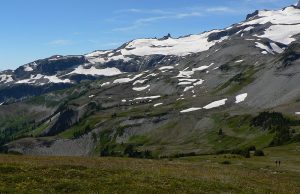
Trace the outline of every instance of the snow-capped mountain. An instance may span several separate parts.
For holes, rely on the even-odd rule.
[[[241,115],[247,119],[249,115],[268,110],[280,111],[293,117],[299,115],[300,77],[300,7],[290,6],[279,10],[269,10],[257,11],[247,16],[246,20],[224,29],[210,31],[199,34],[175,38],[170,35],[160,38],[139,39],[131,41],[114,50],[96,51],[80,56],[54,56],[27,64],[13,71],[9,70],[0,73],[0,116],[11,117],[22,113],[22,118],[30,118],[30,122],[25,122],[21,129],[9,128],[13,132],[3,135],[19,140],[7,145],[7,149],[23,153],[51,155],[90,155],[97,147],[97,134],[111,137],[113,142],[119,146],[130,142],[132,137],[146,137],[151,142],[147,148],[163,153],[176,152],[178,147],[184,150],[195,150],[201,154],[215,149],[214,145],[206,145],[212,129],[217,129],[216,117],[226,119],[233,115]],[[239,134],[231,139],[242,139],[239,145],[260,142],[259,138],[266,133],[248,134]],[[7,124],[3,124],[6,128],[0,128],[6,132]]]
[[[214,30],[200,34],[176,38],[169,36],[159,39],[139,39],[131,41],[114,50],[102,51],[97,51],[81,56],[53,56],[49,58],[35,61],[20,67],[14,71],[5,71],[0,73],[0,84],[2,88],[24,85],[36,86],[39,87],[51,84],[58,84],[68,86],[76,84],[85,79],[94,79],[97,77],[109,77],[118,75],[128,72],[136,72],[153,68],[161,64],[177,62],[194,54],[204,52],[225,42],[229,42],[234,39],[238,39],[251,42],[248,44],[255,44],[255,47],[261,50],[261,54],[266,55],[270,54],[274,55],[282,53],[287,46],[299,38],[300,26],[300,9],[296,6],[291,6],[280,10],[272,11],[257,11],[247,16],[247,20],[222,30]],[[8,96],[1,94],[0,101],[14,96]],[[31,94],[24,93],[21,97]]]

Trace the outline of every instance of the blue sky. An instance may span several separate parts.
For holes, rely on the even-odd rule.
[[[159,37],[170,33],[175,37],[188,34],[199,33],[204,31],[226,27],[232,24],[243,20],[247,14],[259,9],[275,9],[296,3],[296,0],[109,0],[107,1],[95,0],[2,0],[0,7],[0,70],[9,69],[14,69],[19,66],[40,58],[45,58],[57,54],[67,55],[68,54],[82,54],[90,52],[94,50],[115,48],[119,46],[123,43],[136,38]]]

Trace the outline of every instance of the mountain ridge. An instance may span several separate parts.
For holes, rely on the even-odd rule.
[[[284,9],[265,11],[259,11],[244,21],[224,29],[211,31],[179,38],[151,39],[139,39],[128,42],[114,50],[94,52],[77,56],[54,56],[21,66],[9,79],[9,75],[0,75],[0,101],[4,102],[0,107],[0,118],[9,118],[11,122],[0,119],[0,142],[4,151],[35,155],[103,155],[122,156],[129,146],[133,146],[136,151],[149,150],[155,155],[159,156],[193,152],[200,154],[214,153],[253,145],[261,149],[268,146],[281,136],[276,133],[253,126],[251,122],[260,112],[269,111],[281,112],[283,116],[297,120],[300,107],[299,101],[300,91],[298,84],[300,80],[299,68],[300,46],[300,10],[292,5]],[[294,141],[299,134],[296,127],[296,132],[290,134],[288,138],[281,141]],[[221,128],[225,135],[218,135]]]

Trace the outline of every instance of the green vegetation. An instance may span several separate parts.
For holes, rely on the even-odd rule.
[[[257,70],[251,68],[246,71],[238,74],[233,77],[230,79],[225,83],[219,87],[218,87],[214,93],[218,93],[218,92],[223,90],[227,91],[224,93],[229,94],[233,94],[239,91],[243,88],[248,85],[254,81],[254,76],[257,71]],[[222,68],[225,68],[226,70],[226,66]]]
[[[236,194],[251,193],[298,194],[300,191],[300,160],[299,155],[300,149],[300,143],[277,147],[269,148],[264,150],[266,156],[262,157],[253,156],[250,158],[245,158],[234,155],[209,155],[179,158],[172,161],[166,160],[147,160],[111,157],[101,158],[61,157],[41,157],[0,155],[0,193],[198,193],[229,193]],[[282,160],[282,167],[275,166],[275,160]]]
[[[244,156],[248,156],[248,152],[251,147],[255,147],[259,149],[264,148],[269,146],[273,139],[274,134],[267,132],[269,131],[264,131],[255,126],[251,125],[253,116],[249,115],[241,115],[231,116],[225,113],[219,113],[212,116],[214,120],[215,124],[214,128],[205,135],[204,138],[207,139],[209,144],[213,146],[213,150],[216,150],[217,153],[229,153],[240,154]]]
[[[41,95],[43,96],[39,96],[33,97],[27,101],[28,104],[35,105],[45,105],[47,107],[55,107],[59,105],[60,103],[60,101],[55,100],[55,98],[51,97],[53,98],[46,96],[48,95]]]
[[[255,150],[254,156],[265,156],[264,152],[261,150]]]
[[[270,146],[276,146],[286,144],[297,140],[297,135],[293,134],[291,127],[292,126],[298,125],[299,127],[299,121],[297,120],[292,120],[283,116],[281,113],[273,112],[271,113],[267,112],[263,112],[253,119],[252,124],[254,126],[259,127],[270,132],[275,134],[273,140],[270,144]]]
[[[104,122],[107,118],[105,116],[101,115],[93,115],[91,116],[90,116],[85,119],[83,119],[67,130],[64,131],[59,134],[60,137],[68,139],[77,138],[89,132],[96,127],[96,125],[100,123],[100,122]]]
[[[135,135],[137,136],[134,136],[130,137],[129,142],[131,144],[139,145],[143,145],[147,143],[149,140],[147,136]]]
[[[116,140],[118,136],[122,136],[124,132],[125,129],[133,126],[135,125],[130,125],[126,126],[121,126],[114,130],[105,130],[101,132],[98,136],[96,134],[95,138],[100,140],[97,148],[96,151],[97,152],[102,156],[116,156],[121,157],[142,158],[153,158],[152,152],[148,150],[142,150],[138,149],[138,146],[141,146],[147,141],[145,137],[141,136],[135,136],[131,137],[128,143],[117,143]]]
[[[43,131],[49,126],[49,123],[46,122],[44,123],[35,129],[33,131],[29,132],[30,136],[36,137],[40,136]]]
[[[36,125],[35,120],[29,119],[28,117],[21,115],[23,116],[8,117],[4,119],[0,120],[0,124],[1,128],[0,133],[0,146],[13,140],[26,136],[26,133],[33,130],[34,129]]]

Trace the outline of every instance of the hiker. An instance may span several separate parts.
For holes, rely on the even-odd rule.
[[[278,163],[277,159],[275,162],[276,164],[276,168],[278,164]]]
[[[279,163],[279,168],[281,164],[281,161],[277,162]]]

